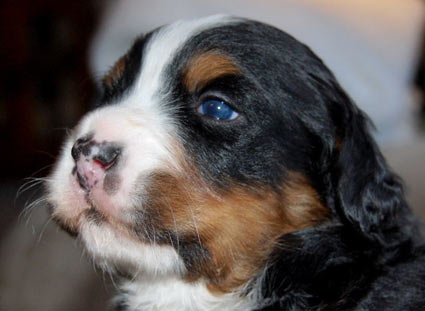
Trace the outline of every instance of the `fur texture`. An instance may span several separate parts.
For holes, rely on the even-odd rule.
[[[424,247],[414,219],[405,201],[400,180],[390,169],[369,133],[370,121],[352,102],[323,63],[310,49],[282,31],[258,22],[222,16],[215,16],[204,19],[178,22],[158,29],[137,39],[130,51],[120,59],[105,77],[103,95],[94,109],[86,115],[67,140],[46,189],[53,216],[62,227],[76,236],[101,268],[114,273],[122,280],[122,293],[116,301],[119,310],[419,310],[425,303]],[[231,109],[233,118],[220,118],[220,109]]]

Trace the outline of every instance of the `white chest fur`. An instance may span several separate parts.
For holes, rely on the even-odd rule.
[[[155,280],[142,278],[144,280],[134,280],[123,283],[121,287],[122,293],[119,298],[125,301],[131,311],[195,311],[234,311],[245,310],[243,311],[253,310],[256,304],[255,295],[251,294],[247,295],[241,295],[239,291],[234,293],[221,295],[214,295],[208,290],[203,282],[189,283],[183,281],[175,278],[156,278]]]

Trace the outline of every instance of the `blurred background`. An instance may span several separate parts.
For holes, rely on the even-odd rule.
[[[361,108],[369,114],[377,126],[376,137],[392,167],[405,179],[408,199],[418,216],[425,220],[425,102],[425,2],[421,0],[233,0],[198,1],[192,0],[171,1],[117,0],[56,1],[52,0],[1,0],[0,5],[0,171],[0,310],[106,310],[115,287],[109,277],[96,272],[92,264],[70,238],[50,222],[42,203],[36,204],[42,193],[41,181],[49,172],[68,129],[73,127],[95,99],[99,79],[126,50],[137,35],[178,19],[197,17],[218,13],[224,13],[249,17],[277,26],[309,45],[332,69],[340,82]]]

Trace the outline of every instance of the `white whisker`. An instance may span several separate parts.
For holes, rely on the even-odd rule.
[[[36,245],[39,245],[41,242],[41,240],[48,226],[52,219],[52,217],[49,217],[46,221],[41,231],[37,240]]]

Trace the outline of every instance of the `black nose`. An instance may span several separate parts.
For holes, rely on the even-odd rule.
[[[99,143],[94,140],[90,137],[84,137],[77,140],[73,146],[71,150],[71,154],[73,158],[76,162],[83,156],[88,161],[93,161],[99,164],[105,169],[112,167],[117,161],[121,153],[122,148],[117,144],[113,142],[103,142]]]

